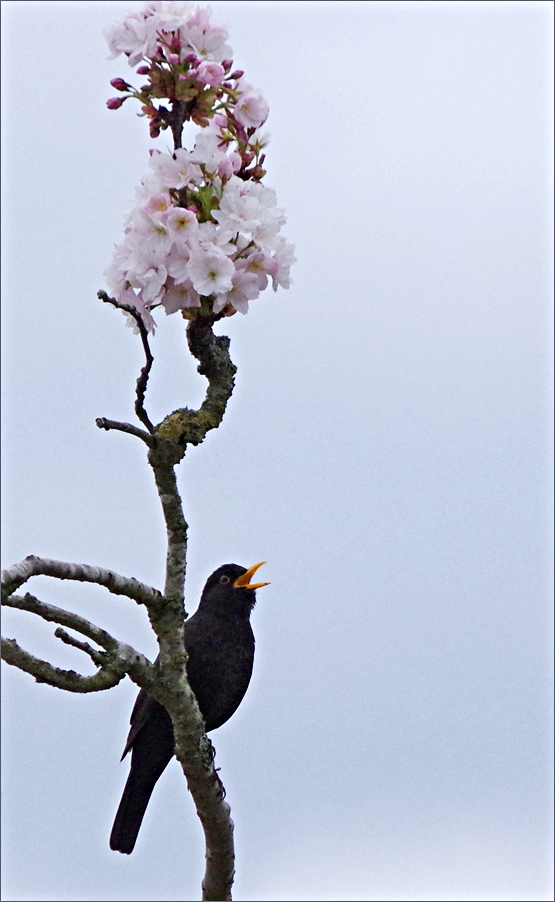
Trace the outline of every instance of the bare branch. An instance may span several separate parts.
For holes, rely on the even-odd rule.
[[[155,442],[155,437],[149,433],[142,430],[130,424],[111,420],[106,418],[97,418],[95,422],[98,428],[104,429],[107,431],[112,430],[116,430],[131,434],[139,438],[149,446],[153,446]]]
[[[3,599],[3,606],[35,614],[48,622],[53,622],[75,630],[95,642],[109,652],[117,652],[120,643],[106,631],[79,615],[43,601],[27,592],[24,596],[10,595]]]
[[[156,669],[147,658],[128,645],[117,640],[106,631],[77,614],[39,600],[36,596],[28,594],[23,596],[11,595],[2,600],[5,606],[36,614],[46,621],[59,623],[85,635],[104,648],[104,652],[97,651],[88,644],[68,635],[64,630],[57,629],[54,634],[63,641],[87,653],[101,670],[93,676],[84,676],[73,671],[66,671],[38,658],[21,648],[15,640],[5,638],[2,643],[2,658],[7,662],[33,675],[38,682],[44,682],[62,689],[75,692],[89,692],[103,690],[117,684],[128,673],[137,684],[149,689],[155,677]]]
[[[146,359],[146,363],[142,369],[136,383],[136,392],[135,411],[139,419],[146,427],[150,433],[154,433],[154,428],[148,416],[144,407],[144,402],[148,380],[153,361],[148,340],[148,333],[141,316],[138,310],[131,305],[126,304],[108,296],[107,293],[101,290],[98,294],[99,299],[129,314],[135,321],[140,334]]]
[[[2,638],[2,659],[21,670],[34,676],[36,681],[48,684],[58,688],[73,692],[85,693],[104,690],[117,685],[125,675],[125,671],[119,670],[112,667],[101,668],[95,675],[87,677],[72,671],[65,670],[55,667],[50,663],[38,658],[21,648],[15,640]]]
[[[233,391],[236,368],[229,355],[229,337],[213,335],[212,327],[216,317],[212,316],[197,316],[195,320],[190,321],[187,328],[187,338],[190,351],[199,361],[198,372],[209,380],[204,402],[198,410],[183,408],[175,411],[164,419],[157,427],[157,434],[183,448],[184,455],[186,444],[198,445],[203,441],[208,431],[216,428],[221,424],[226,407]]]
[[[183,603],[188,526],[183,513],[181,498],[178,489],[174,470],[175,448],[174,444],[159,440],[156,447],[149,452],[149,462],[153,470],[166,526],[168,543],[167,550],[164,597]],[[181,626],[184,618],[184,612],[180,610]]]
[[[102,667],[106,659],[106,654],[94,648],[87,642],[80,640],[68,633],[63,628],[59,627],[54,632],[55,637],[60,639],[63,643],[76,648],[89,655],[91,659],[98,667]]]
[[[150,612],[159,609],[163,600],[159,591],[133,578],[128,578],[107,569],[83,564],[78,564],[46,559],[32,555],[2,572],[2,596],[10,595],[33,576],[44,575],[60,579],[94,583],[104,586],[113,594],[126,596],[145,606]]]

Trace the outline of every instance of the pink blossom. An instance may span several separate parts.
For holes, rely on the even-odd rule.
[[[128,57],[129,66],[135,66],[144,57],[152,57],[156,51],[156,32],[152,30],[152,18],[146,20],[142,12],[127,13],[123,20],[116,22],[104,32],[111,54],[111,59],[123,53]]]
[[[194,213],[187,209],[173,207],[168,214],[166,220],[167,225],[170,230],[178,235],[180,239],[187,240],[197,232],[198,228],[198,221]]]
[[[204,60],[198,65],[197,79],[204,84],[211,85],[221,85],[225,75],[223,67],[218,63]]]
[[[191,12],[192,2],[180,2],[180,0],[152,0],[145,4],[143,15],[150,16],[155,22],[158,31],[173,32],[186,24]]]
[[[256,276],[259,291],[263,291],[268,286],[268,276],[277,273],[277,264],[274,264],[272,258],[259,251],[253,251],[244,257],[240,257],[235,263],[236,269]]]
[[[190,277],[195,289],[200,295],[207,296],[214,294],[219,294],[230,290],[232,286],[232,277],[235,270],[232,261],[214,247],[208,250],[196,249],[191,253],[189,268]]]
[[[191,160],[199,165],[203,164],[209,173],[217,173],[220,162],[227,159],[225,150],[220,145],[220,140],[218,134],[205,129],[203,133],[199,133],[196,139],[194,148],[191,154]]]
[[[256,198],[249,196],[247,185],[235,176],[227,182],[220,203],[220,208],[212,213],[214,219],[219,222],[222,227],[234,232],[251,232],[261,224],[261,206]],[[237,182],[241,183],[238,187]]]
[[[294,253],[294,245],[288,242],[282,237],[278,237],[274,256],[274,260],[277,265],[277,271],[273,279],[273,290],[276,291],[278,286],[285,288],[289,288],[291,284],[290,273],[290,267],[296,260]]]
[[[138,66],[138,74],[155,76],[160,67],[185,63],[179,77],[213,106],[198,121],[203,126],[191,151],[181,147],[172,152],[150,151],[150,173],[137,189],[135,203],[127,218],[123,243],[116,247],[112,264],[106,274],[111,294],[138,309],[149,332],[156,328],[150,309],[161,304],[168,315],[182,310],[187,318],[208,298],[214,311],[232,315],[236,310],[246,314],[249,304],[272,280],[273,288],[289,286],[294,247],[278,235],[285,218],[277,203],[275,192],[258,181],[265,175],[263,150],[269,138],[259,131],[268,114],[268,106],[260,91],[244,81],[242,70],[234,70],[226,29],[211,24],[209,11],[178,0],[149,0],[140,12],[130,13],[105,33],[113,56],[124,53],[130,65]],[[164,123],[155,99],[144,85],[139,96],[153,137],[158,135]],[[119,91],[135,92],[123,79],[114,78],[111,85]],[[110,98],[108,108],[117,109],[127,97]]]
[[[239,124],[246,128],[259,128],[266,120],[269,113],[269,108],[267,103],[262,94],[254,88],[248,86],[244,93],[241,93],[233,111],[235,118]]]
[[[154,152],[150,158],[149,165],[154,170],[161,188],[184,188],[192,181],[198,180],[201,176],[200,168],[195,164],[191,153],[182,147],[171,153]]]
[[[166,289],[161,301],[167,315],[176,312],[181,309],[197,307],[201,306],[199,295],[195,290],[190,280],[179,283],[169,276],[166,282]]]
[[[256,298],[259,294],[258,279],[256,275],[242,270],[236,270],[232,278],[232,286],[230,290],[224,294],[218,295],[214,302],[213,309],[215,313],[220,312],[226,305],[230,304],[239,312],[246,314],[248,311],[248,301]]]
[[[150,197],[145,206],[145,211],[150,214],[162,213],[168,210],[172,205],[171,196],[166,192],[160,192]]]
[[[183,45],[187,45],[202,59],[210,59],[219,63],[230,55],[231,49],[225,42],[228,35],[227,29],[220,26],[215,26],[210,23],[210,10],[205,8],[197,7],[192,15],[180,29],[180,35]]]

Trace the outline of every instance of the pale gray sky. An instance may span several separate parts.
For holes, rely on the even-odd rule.
[[[551,900],[551,429],[552,3],[212,2],[214,20],[228,25],[235,60],[270,103],[267,178],[289,218],[284,233],[298,248],[291,291],[268,292],[218,329],[230,335],[238,382],[222,427],[188,455],[178,474],[190,529],[187,606],[193,611],[206,577],[222,562],[269,562],[253,619],[257,648],[253,681],[241,709],[213,738],[236,825],[236,900]],[[117,112],[106,111],[110,77],[131,74],[124,59],[109,61],[101,30],[136,2],[12,2],[2,2],[4,113],[4,565],[31,553],[101,565],[161,586],[166,538],[142,444],[130,437],[97,430],[96,416],[130,420],[142,348],[119,314],[95,299],[135,187],[148,168],[148,131],[129,104]],[[173,900],[198,898],[203,868],[203,837],[177,763],[171,764],[156,789],[132,857],[111,853],[107,838],[129,765],[119,763],[136,689],[128,680],[108,693],[79,698],[36,683],[4,665],[3,896],[7,900]],[[178,317],[159,318],[148,407],[155,422],[178,406],[199,404],[204,384],[187,357]],[[30,591],[84,613],[151,656],[157,653],[142,610],[102,592],[36,580]],[[52,630],[11,612],[2,631],[67,666],[79,666],[79,656],[50,638]]]

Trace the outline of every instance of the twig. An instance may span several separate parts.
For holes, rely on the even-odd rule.
[[[72,692],[85,693],[105,690],[118,684],[125,675],[125,670],[112,667],[104,667],[92,676],[84,676],[73,671],[61,669],[27,652],[14,639],[2,638],[1,656],[4,661],[33,676],[38,683],[46,683],[52,686]]]
[[[62,628],[59,627],[54,632],[55,637],[60,639],[63,643],[76,648],[87,654],[98,667],[102,667],[106,659],[105,653],[93,648],[89,643],[78,639],[69,634]]]
[[[54,634],[63,641],[87,653],[99,668],[99,672],[92,676],[84,676],[73,671],[67,671],[56,667],[21,648],[14,639],[2,639],[2,658],[7,662],[34,676],[36,680],[73,692],[89,692],[103,690],[117,684],[128,673],[135,682],[142,686],[151,685],[155,668],[147,658],[128,645],[120,642],[104,630],[77,614],[47,603],[28,593],[23,596],[9,595],[2,600],[5,606],[35,614],[48,622],[54,622],[70,628],[84,635],[104,648],[104,652],[95,651],[89,644],[70,636],[62,629],[57,629]]]
[[[142,430],[130,424],[112,420],[105,418],[97,418],[95,422],[98,428],[104,429],[108,431],[113,429],[134,435],[142,440],[150,447],[154,445],[156,441],[155,437],[149,433]]]
[[[147,385],[150,372],[153,362],[153,357],[150,350],[148,339],[148,334],[142,318],[138,310],[131,305],[126,304],[108,296],[107,293],[101,290],[98,294],[99,299],[131,315],[136,322],[141,338],[146,359],[146,363],[142,368],[136,384],[136,392],[135,411],[139,419],[146,427],[150,433],[154,433],[154,428],[148,416],[144,407],[144,403]]]

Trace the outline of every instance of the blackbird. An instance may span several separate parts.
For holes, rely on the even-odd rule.
[[[197,699],[207,733],[221,726],[232,716],[245,695],[252,673],[255,642],[249,619],[255,603],[255,590],[268,584],[250,582],[262,562],[247,569],[236,564],[227,564],[218,568],[207,580],[196,613],[185,622],[184,635],[188,655],[187,672],[189,683]],[[174,737],[171,719],[165,708],[151,698],[141,688],[130,718],[131,727],[122,758],[131,750],[130,772],[115,819],[110,838],[110,849],[127,854],[132,852],[154,786],[174,754]]]

